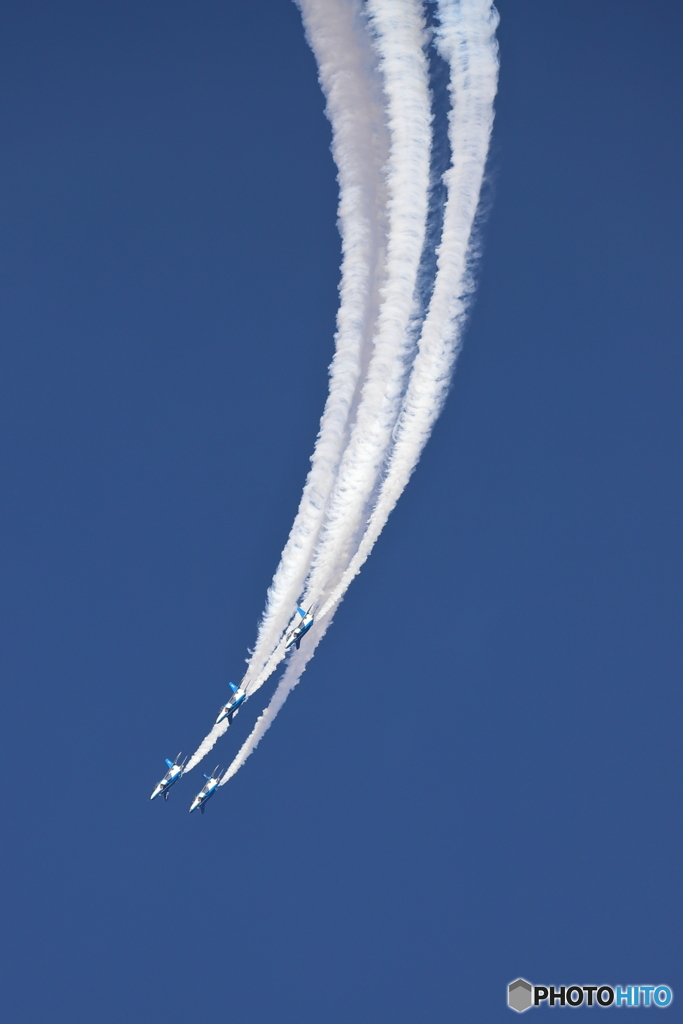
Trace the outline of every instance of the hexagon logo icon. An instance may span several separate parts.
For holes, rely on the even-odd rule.
[[[508,985],[508,1006],[518,1012],[522,1012],[531,1007],[532,1003],[532,985],[525,980],[520,978]]]

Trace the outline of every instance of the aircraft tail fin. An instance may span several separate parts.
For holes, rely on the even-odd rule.
[[[169,768],[173,768],[175,763],[167,758],[165,758],[165,762]]]
[[[229,682],[229,685],[234,693],[236,693],[237,692],[238,688],[236,685],[231,682]]]

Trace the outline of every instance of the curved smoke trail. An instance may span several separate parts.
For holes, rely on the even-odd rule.
[[[493,104],[497,83],[498,61],[495,31],[499,19],[489,0],[439,0],[438,50],[450,66],[451,111],[449,117],[449,137],[454,161],[445,176],[447,195],[434,287],[392,439],[388,462],[377,467],[382,481],[365,530],[333,589],[329,585],[335,570],[327,555],[327,576],[320,569],[326,564],[324,551],[314,559],[305,600],[326,595],[305,650],[293,655],[268,707],[264,710],[221,783],[229,781],[253,751],[302,674],[348,586],[368,556],[417,463],[444,402],[461,341],[463,325],[474,286],[472,268],[477,255],[475,224],[493,120]],[[348,552],[349,528],[333,545],[338,558],[344,549]],[[335,529],[332,517],[325,524],[321,542]]]
[[[337,578],[348,562],[348,547],[357,545],[367,508],[386,457],[401,404],[410,345],[408,332],[423,245],[429,193],[430,109],[422,7],[418,0],[367,0],[366,9],[383,78],[390,142],[386,187],[386,258],[379,290],[380,304],[372,325],[372,346],[346,445],[334,453],[339,456],[328,479],[330,487],[324,514],[317,522],[318,537],[298,582],[297,597],[307,575],[305,604],[315,604],[324,593],[336,571]],[[248,694],[254,693],[276,666],[284,651],[279,643],[255,679],[249,672],[245,678]],[[287,618],[275,635],[279,637],[293,610],[291,597],[284,610]],[[358,381],[362,367],[362,356],[358,351],[354,379]]]
[[[430,185],[431,107],[425,46],[426,39],[422,5],[418,0],[369,0],[366,5],[382,74],[391,142],[387,178],[388,233],[386,271],[373,340],[373,349],[348,445],[344,451],[307,582],[304,601],[308,605],[317,603],[342,573],[357,546],[370,503],[384,465],[401,404],[411,349],[410,327],[425,234]]]
[[[361,543],[338,585],[320,612],[321,617],[330,613],[364,563],[413,472],[445,400],[462,339],[462,330],[475,283],[472,268],[478,257],[477,240],[473,235],[493,121],[493,102],[496,91],[498,62],[495,35],[498,17],[488,4],[465,0],[457,6],[440,3],[441,24],[436,43],[450,66],[452,108],[449,118],[449,132],[454,162],[445,175],[447,194],[442,237],[437,256],[437,272],[428,311],[424,322],[385,478]]]
[[[298,0],[308,41],[318,62],[319,79],[326,97],[326,112],[333,130],[332,151],[337,166],[340,192],[338,219],[342,242],[342,264],[335,353],[330,370],[330,388],[300,505],[268,594],[266,607],[242,685],[248,694],[255,691],[269,677],[285,654],[281,639],[307,575],[341,457],[348,440],[349,422],[358,400],[363,371],[367,364],[384,270],[386,243],[386,185],[384,174],[389,152],[389,134],[385,123],[382,83],[361,0]],[[213,728],[189,760],[186,772],[195,767],[228,729],[227,720]]]
[[[346,306],[357,315],[346,338],[339,331],[328,402],[301,506],[274,581],[255,650],[242,685],[250,696],[263,684],[285,655],[282,634],[313,561],[316,582],[306,590],[322,597],[330,584],[337,581],[358,543],[378,476],[382,471],[401,404],[408,361],[408,332],[423,245],[429,197],[430,109],[423,12],[420,0],[369,0],[365,7],[372,34],[359,35],[364,22],[357,16],[349,26],[349,11],[360,8],[343,0],[301,0],[306,29],[320,63],[320,76],[328,92],[328,109],[335,134],[334,154],[340,168],[340,183],[359,182],[357,196],[347,189],[355,204],[351,225],[361,237],[369,219],[362,216],[370,194],[376,212],[378,195],[386,189],[386,257],[381,263],[357,257],[347,262],[344,284],[355,299]],[[371,41],[378,58],[390,141],[385,183],[376,173],[379,147],[358,145],[369,136],[358,131],[357,120],[373,123],[376,117],[373,107],[349,110],[350,97],[376,100],[376,70],[367,62],[367,46]],[[189,761],[186,771],[195,766],[229,727],[226,720],[211,731]],[[367,317],[373,295],[367,286],[372,276],[380,300],[378,312]],[[370,357],[366,356],[362,326],[372,329]],[[337,50],[357,46],[356,56],[340,59]],[[347,425],[351,409],[355,415],[350,431]],[[339,26],[347,30],[340,40]]]
[[[298,0],[307,37],[317,59],[321,84],[327,99],[327,114],[333,129],[332,152],[337,165],[340,190],[339,215],[343,255],[335,354],[330,370],[330,389],[301,503],[267,597],[267,604],[243,685],[248,693],[253,692],[279,638],[291,619],[293,606],[301,592],[348,437],[350,413],[357,401],[363,366],[367,362],[384,265],[386,189],[383,174],[389,151],[388,133],[384,123],[381,82],[367,30],[361,0]]]

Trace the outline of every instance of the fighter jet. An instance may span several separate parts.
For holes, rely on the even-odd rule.
[[[169,770],[153,791],[150,798],[152,800],[158,796],[163,795],[165,800],[168,800],[169,791],[175,782],[180,778],[184,771],[188,759],[187,755],[182,764],[180,761],[181,753],[179,753],[175,762],[165,758],[165,762]]]
[[[198,808],[203,815],[204,811],[204,805],[208,799],[212,796],[220,781],[222,776],[218,771],[218,765],[210,777],[204,773],[204,777],[207,781],[202,789],[193,800],[189,810],[191,813]]]
[[[221,707],[215,724],[218,724],[227,718],[229,726],[231,724],[239,709],[247,698],[247,694],[240,688],[230,682],[229,685],[233,691],[232,695],[226,704]]]
[[[294,645],[299,649],[301,641],[304,636],[310,629],[314,622],[314,618],[310,610],[306,613],[301,607],[297,607],[297,611],[301,618],[301,622],[296,626],[287,634],[285,642],[285,650],[289,651]]]

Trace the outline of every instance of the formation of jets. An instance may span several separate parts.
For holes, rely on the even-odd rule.
[[[188,760],[187,755],[182,762],[180,752],[175,761],[165,759],[168,770],[151,794],[150,800],[162,795],[166,801],[171,788],[184,774]],[[311,608],[307,611],[297,606],[297,612],[300,617],[299,621],[285,635],[285,650],[290,651],[294,646],[298,651],[302,639],[314,624],[314,618]],[[246,691],[230,682],[232,693],[226,704],[221,707],[215,725],[227,720],[229,726],[248,697]],[[206,783],[192,801],[190,808],[191,814],[197,807],[203,815],[205,802],[212,796],[225,774],[219,772],[218,765],[210,776],[205,774]]]

